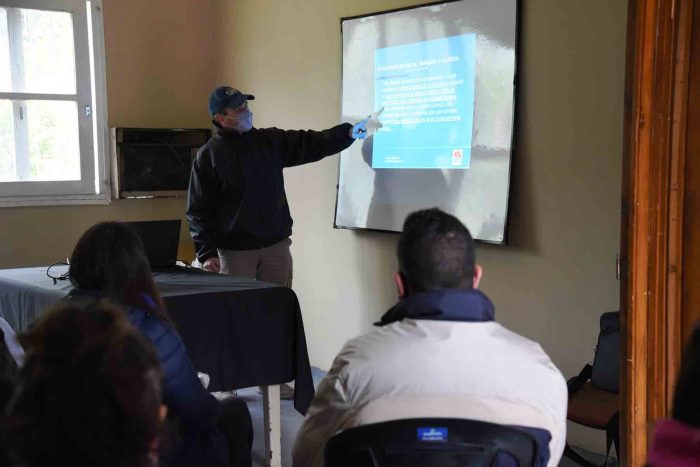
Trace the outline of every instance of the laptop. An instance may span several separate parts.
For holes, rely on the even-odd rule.
[[[180,234],[181,220],[165,220],[149,221],[127,222],[136,232],[144,245],[149,262],[152,269],[157,270],[176,268],[176,265]]]

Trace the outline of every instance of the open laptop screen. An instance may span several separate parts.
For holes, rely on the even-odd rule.
[[[174,267],[176,263],[179,243],[181,220],[171,220],[143,221],[128,223],[137,233],[140,237],[145,248],[151,268],[163,268]]]

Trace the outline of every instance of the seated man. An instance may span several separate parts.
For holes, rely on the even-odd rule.
[[[406,219],[398,246],[399,272],[394,276],[400,301],[382,317],[376,330],[348,341],[335,360],[330,371],[322,381],[295,442],[293,457],[295,467],[323,466],[324,445],[334,433],[351,427],[397,419],[436,417],[472,419],[507,425],[544,429],[550,433],[548,466],[556,466],[561,458],[566,436],[567,388],[564,378],[538,344],[510,331],[494,321],[494,306],[478,288],[483,269],[476,263],[473,240],[469,232],[456,218],[437,209],[414,212]]]

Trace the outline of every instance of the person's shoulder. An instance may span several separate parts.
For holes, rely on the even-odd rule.
[[[381,353],[376,347],[370,344],[374,341],[375,330],[370,332],[348,339],[334,358],[331,366],[324,380],[328,381],[333,380],[343,382],[339,384],[345,384],[350,376],[356,373],[358,368],[366,368],[368,363],[375,361],[377,355]]]
[[[548,354],[538,342],[521,335],[505,327],[498,323],[494,322],[489,331],[492,337],[499,340],[503,347],[507,347],[512,355],[519,355],[522,359],[530,362],[534,365],[542,368],[555,379],[565,383],[562,373],[553,362]]]
[[[197,156],[199,156],[202,154],[210,152],[210,151],[212,147],[214,137],[212,136],[202,145],[198,148],[197,152]]]
[[[213,138],[211,138],[205,143],[199,147],[196,153],[195,160],[196,163],[200,164],[205,161],[210,160],[212,156],[212,150],[213,146],[212,142]]]
[[[377,326],[370,331],[352,338],[347,341],[345,347],[348,351],[355,352],[367,352],[374,351],[378,349],[392,348],[398,345],[404,345],[411,338],[423,338],[425,334],[424,326],[428,326],[436,321],[407,319],[403,319],[381,326]],[[448,322],[439,322],[443,324]]]
[[[262,139],[274,141],[278,141],[286,139],[291,134],[298,132],[298,130],[288,130],[282,129],[275,127],[267,127],[265,128],[253,128],[250,132],[253,137],[258,139]]]
[[[153,321],[151,316],[142,309],[138,307],[132,306],[126,306],[124,308],[129,321],[130,321],[133,326],[142,331],[155,326],[157,325]]]
[[[336,360],[346,366],[357,364],[362,365],[364,361],[370,361],[374,359],[379,355],[383,355],[389,353],[398,345],[403,345],[405,342],[405,333],[401,332],[397,332],[397,327],[401,326],[402,322],[398,322],[376,328],[370,331],[347,340],[345,344],[337,355]],[[399,336],[403,334],[403,338]]]
[[[495,321],[489,322],[488,332],[491,337],[501,340],[512,346],[516,346],[530,349],[534,351],[543,351],[539,343],[533,340],[515,332]]]
[[[261,144],[278,142],[282,140],[286,137],[287,131],[276,127],[271,127],[259,128],[255,127],[242,135],[247,144]]]
[[[171,327],[161,319],[149,313],[138,307],[131,306],[125,309],[130,323],[153,340],[172,339],[178,340],[177,334]]]

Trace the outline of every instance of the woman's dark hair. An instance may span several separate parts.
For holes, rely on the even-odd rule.
[[[7,425],[11,462],[28,467],[63,465],[83,466],[94,465],[117,467],[154,465],[161,421],[160,416],[162,376],[157,355],[150,342],[129,323],[124,313],[117,306],[102,300],[84,308],[69,303],[58,305],[39,319],[30,332],[19,338],[26,351],[25,365],[20,372],[18,385],[8,411]]]
[[[674,395],[672,417],[677,420],[688,425],[700,428],[700,322],[696,327],[683,353],[681,366]]]
[[[85,232],[78,241],[70,259],[69,273],[71,281],[79,290],[97,292],[122,305],[138,307],[164,320],[169,322],[162,299],[154,283],[148,259],[143,245],[137,233],[125,223],[113,222],[97,223]]]

